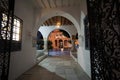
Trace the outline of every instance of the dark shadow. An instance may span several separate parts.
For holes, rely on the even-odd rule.
[[[37,33],[37,50],[43,50],[44,48],[44,42],[42,33],[39,31]]]
[[[26,72],[17,79],[15,80],[65,80],[65,79],[57,75],[53,72],[51,72],[44,68],[38,65],[35,66]]]

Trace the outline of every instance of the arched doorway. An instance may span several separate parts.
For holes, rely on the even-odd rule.
[[[76,31],[79,29],[76,29],[75,25],[74,25],[72,21],[71,23],[71,20],[69,20],[65,17],[63,15],[61,16],[56,15],[58,16],[54,16],[50,18],[42,23],[41,24],[40,28],[46,27],[46,30],[46,32],[45,33],[43,32],[44,30],[41,30],[44,34],[47,34],[46,35],[43,37],[47,39],[48,35],[49,36],[47,33],[49,33],[51,30],[60,29],[60,31],[64,33],[65,36],[70,37],[69,34],[65,33],[67,32],[63,30],[67,30],[67,28],[69,32],[70,30],[71,36],[75,36],[77,36],[75,35],[79,33]],[[53,41],[52,42],[48,40],[50,39],[46,40],[45,44],[46,43],[47,43],[46,46],[46,50],[48,47],[48,52],[55,50],[61,50],[59,51],[69,50],[70,51],[71,44],[72,46],[73,44],[73,40],[59,40],[59,39],[61,36],[60,34],[59,36],[54,36],[57,38],[58,37],[58,39]],[[78,39],[78,34],[77,37],[77,38],[75,37],[74,42],[75,42],[74,45],[73,49],[78,48],[79,43]],[[73,57],[78,58],[77,55],[77,49],[75,53],[76,54],[72,54],[74,52],[71,52],[71,54]],[[69,44],[70,47],[68,48],[67,48]],[[54,48],[54,49],[51,48],[55,47]],[[75,21],[74,18],[73,20]],[[73,39],[72,37],[70,38]],[[76,56],[73,56],[74,55]]]
[[[61,49],[51,49],[54,47],[50,45],[54,44],[50,41],[48,39],[49,34],[46,34],[46,33],[49,33],[51,29],[52,31],[53,29],[53,31],[57,29],[62,29],[70,33],[71,33],[71,38],[72,40],[72,35],[74,35],[74,36],[78,33],[77,37],[78,37],[80,33],[80,29],[79,25],[73,17],[71,16],[72,17],[68,16],[70,17],[66,17],[66,13],[65,15],[59,15],[61,14],[58,15],[54,14],[56,15],[51,15],[49,18],[47,14],[47,17],[45,16],[42,17],[46,19],[40,19],[43,21],[40,21],[40,26],[41,24],[40,28],[44,27],[47,29],[41,31],[47,31],[45,32],[46,35],[46,38],[45,36],[47,43],[47,50],[48,48],[47,52],[49,56],[58,56],[63,54],[59,54],[65,52],[67,56],[68,55],[71,56],[70,52],[70,48],[65,48],[65,47]],[[55,46],[58,46],[59,40],[54,40],[55,44],[54,42]],[[73,42],[71,40],[67,40],[67,42],[69,42],[69,46],[71,46]],[[66,40],[64,41],[63,41],[63,45],[65,45],[67,45]],[[74,53],[77,55],[75,56],[78,56],[77,53],[78,52]],[[68,24],[63,24],[64,22]],[[71,19],[70,20],[71,17],[73,18]],[[56,22],[54,22],[55,19]],[[49,28],[53,27],[52,28],[52,29]],[[52,52],[52,54],[49,53]],[[71,28],[72,25],[72,30]],[[59,26],[58,24],[59,22]],[[79,57],[75,57],[77,58]],[[58,52],[55,52],[56,51]],[[65,44],[64,43],[65,42]]]
[[[64,30],[58,29],[53,30],[49,35],[48,38],[48,54],[51,56],[55,56],[66,55],[70,55],[70,49],[72,44],[71,43],[71,38],[69,33]]]
[[[49,12],[45,11],[47,12],[44,12],[41,14],[37,24],[35,25],[41,25],[50,18],[54,17],[55,16],[60,16],[64,17],[68,19],[73,23],[75,29],[76,28],[78,30],[75,32],[79,34],[77,34],[80,44],[79,43],[80,47],[78,48],[79,50],[77,52],[77,60],[76,60],[81,66],[82,64],[82,68],[87,72],[88,72],[89,76],[90,75],[89,71],[90,73],[90,65],[89,64],[90,62],[89,57],[90,59],[89,52],[90,51],[86,51],[84,48],[84,29],[82,28],[84,26],[82,20],[83,22],[82,18],[81,18],[81,22],[79,25],[79,19],[76,19],[75,16],[70,14],[63,11],[57,10],[58,11],[54,10],[49,10]],[[84,17],[83,16],[82,13],[80,17]],[[85,55],[84,52],[87,53],[89,53]],[[47,24],[50,22],[48,21],[46,24]],[[86,68],[87,65],[89,68]],[[79,26],[81,25],[82,27]]]
[[[36,46],[36,57],[39,62],[39,57],[43,56],[44,55],[43,50],[44,52],[44,39],[42,33],[39,31],[37,31]]]
[[[59,41],[59,48],[63,48],[63,40],[61,38]]]
[[[37,33],[37,42],[36,47],[37,45],[37,50],[43,50],[44,48],[44,42],[42,33],[39,31]]]
[[[42,24],[49,19],[56,16],[61,16],[67,19],[72,22],[76,29],[77,29],[78,35],[82,34],[80,33],[81,29],[80,28],[79,21],[75,20],[77,19],[75,18],[71,15],[66,12],[59,10],[51,10],[48,12],[43,12],[41,15],[37,14],[39,15],[39,19],[37,20],[36,27],[33,29],[36,29],[32,31],[36,31],[37,31]],[[37,32],[35,32],[35,33],[36,33]]]
[[[60,17],[63,17],[66,18],[68,20],[68,23],[70,22],[70,23],[72,23],[72,25],[74,25],[74,28],[78,31],[75,31],[76,32],[78,33],[78,36],[80,36],[81,32],[80,32],[81,30],[80,30],[80,26],[78,22],[79,19],[76,19],[75,17],[73,17],[74,16],[65,12],[60,10],[50,10],[49,12],[45,12],[45,13],[44,12],[43,13],[41,13],[41,15],[39,16],[40,17],[39,20],[37,20],[36,26],[40,27],[40,24],[41,26],[47,26],[46,24],[51,24],[53,22],[53,20],[48,20],[51,18],[58,16],[59,17],[60,16]],[[65,22],[64,20],[62,20],[62,18],[61,19],[60,18],[55,21],[61,21],[61,22]],[[79,42],[81,39],[80,39],[81,37],[79,37],[79,41],[78,41]],[[35,30],[34,31],[36,31],[37,28],[34,28]],[[55,26],[55,25],[51,25],[51,26]],[[59,28],[58,26],[57,28]],[[71,42],[71,41],[68,41]],[[44,24],[44,23],[46,23]],[[55,18],[54,18],[55,19]],[[67,22],[67,21],[66,22]],[[59,22],[58,22],[59,23]],[[74,31],[73,31],[74,32]],[[74,34],[75,35],[75,34]]]

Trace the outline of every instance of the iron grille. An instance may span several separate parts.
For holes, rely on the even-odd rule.
[[[14,7],[14,0],[0,0],[0,80],[8,80],[9,69],[10,57],[11,48],[12,34],[13,17]],[[5,14],[8,16],[4,17],[4,15]],[[6,23],[8,24],[3,24]]]
[[[120,0],[87,0],[88,12],[89,19],[90,37],[90,44],[91,64],[91,68],[92,80],[120,80]]]

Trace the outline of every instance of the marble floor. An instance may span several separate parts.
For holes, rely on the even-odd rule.
[[[76,62],[68,55],[64,56],[49,56],[43,60],[37,65],[32,68],[19,77],[17,80],[90,80],[90,79],[82,69],[77,62]]]

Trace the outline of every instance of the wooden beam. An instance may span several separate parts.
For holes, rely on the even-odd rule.
[[[46,26],[48,26],[49,25],[47,21],[46,20],[43,24]]]
[[[64,25],[64,22],[65,18],[63,16],[62,21],[62,25]]]
[[[61,7],[64,7],[63,2],[63,0],[61,0]]]
[[[50,21],[52,25],[55,25],[53,18],[51,18]]]
[[[46,21],[46,22],[49,27],[51,24],[50,25],[49,20]]]
[[[41,0],[41,1],[44,6],[44,8],[47,8],[44,2],[44,0]]]
[[[50,8],[52,8],[50,1],[51,0],[47,0]]]
[[[54,25],[56,25],[57,21],[56,22],[56,17],[53,17]]]
[[[56,0],[53,0],[54,3],[56,8],[57,8],[57,5]]]
[[[44,25],[47,26],[47,23],[45,21]]]

